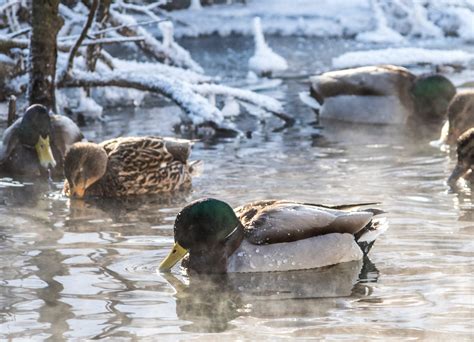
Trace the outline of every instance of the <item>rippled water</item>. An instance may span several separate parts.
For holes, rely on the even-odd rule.
[[[75,339],[194,338],[242,338],[255,339],[281,337],[340,339],[473,339],[474,296],[473,257],[474,212],[472,191],[466,187],[451,193],[445,183],[455,158],[430,146],[429,141],[437,137],[437,131],[426,134],[395,127],[356,126],[325,122],[319,127],[310,126],[314,115],[298,103],[296,94],[308,86],[301,80],[288,80],[270,94],[285,99],[287,111],[299,119],[294,127],[278,132],[272,130],[281,124],[272,117],[263,124],[251,118],[244,119],[241,126],[254,131],[252,137],[196,143],[192,158],[205,160],[204,175],[195,179],[192,192],[172,197],[153,197],[130,202],[104,201],[70,201],[60,195],[61,184],[16,183],[6,179],[0,180],[0,339]],[[187,278],[178,272],[165,276],[156,272],[157,266],[173,242],[172,227],[175,215],[184,204],[204,196],[215,196],[235,205],[262,198],[285,198],[323,203],[379,201],[390,222],[390,229],[377,242],[365,264],[355,262],[317,270],[232,276],[228,278]],[[88,139],[100,140],[119,135],[150,134],[172,134],[170,120],[176,120],[177,111],[169,106],[119,110],[109,113],[108,121],[84,128]],[[224,80],[233,80],[244,75],[251,42],[243,38],[233,40],[212,38],[186,42],[198,60],[213,73],[224,75]],[[327,69],[331,57],[351,48],[351,43],[336,41],[319,42],[300,39],[282,39],[279,51],[287,52],[295,74]]]

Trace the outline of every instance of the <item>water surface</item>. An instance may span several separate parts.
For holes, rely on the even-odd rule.
[[[284,100],[287,112],[298,118],[295,127],[273,132],[282,123],[270,116],[263,123],[248,116],[239,123],[244,129],[253,131],[251,137],[197,142],[191,158],[205,160],[204,174],[194,180],[193,190],[179,195],[127,201],[71,201],[60,195],[61,184],[16,183],[4,178],[0,183],[0,339],[111,339],[162,338],[187,340],[191,338],[243,338],[256,339],[276,337],[342,339],[473,339],[473,255],[474,213],[472,192],[466,187],[452,193],[444,183],[454,165],[454,157],[430,146],[428,142],[439,134],[435,131],[425,134],[396,127],[360,126],[325,121],[315,128],[313,113],[299,103],[297,93],[308,86],[302,79],[291,79],[267,93]],[[378,241],[371,252],[370,261],[349,263],[317,270],[232,276],[227,278],[187,278],[177,269],[167,277],[157,273],[157,266],[173,243],[172,228],[175,215],[184,204],[205,196],[214,196],[235,205],[263,198],[283,198],[322,203],[381,202],[380,208],[386,211],[391,227]],[[83,128],[87,138],[98,141],[120,135],[153,134],[173,135],[172,124],[180,112],[167,104],[159,103],[148,108],[110,110],[105,123],[96,123]],[[251,39],[220,39],[212,38],[184,42],[210,74],[222,75],[224,81],[237,83],[245,74]],[[353,48],[351,42],[309,40],[301,38],[275,38],[269,42],[289,58],[290,74],[302,74],[329,69],[331,57]]]

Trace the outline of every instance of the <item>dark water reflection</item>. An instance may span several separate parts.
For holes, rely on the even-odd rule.
[[[297,124],[276,134],[273,129],[282,125],[278,119],[268,117],[263,124],[249,116],[238,125],[253,131],[251,139],[245,137],[197,142],[192,157],[206,161],[203,175],[195,179],[192,191],[175,196],[159,196],[123,201],[70,201],[61,195],[61,183],[16,183],[8,179],[0,179],[0,339],[140,339],[213,338],[270,339],[277,335],[284,338],[369,339],[468,339],[472,337],[473,255],[474,213],[472,191],[466,186],[451,192],[445,182],[454,164],[453,156],[429,146],[429,141],[438,137],[438,130],[406,130],[399,127],[362,126],[323,122],[317,127],[312,126],[314,115],[298,102],[297,93],[308,86],[302,80],[287,80],[270,94],[285,100],[287,112],[295,115]],[[178,273],[165,276],[157,273],[157,267],[173,242],[172,227],[175,215],[184,204],[204,196],[216,196],[235,206],[251,200],[267,198],[286,198],[323,203],[381,201],[391,227],[371,251],[371,263],[350,263],[318,270],[280,273],[232,275],[222,278],[189,278]],[[107,121],[85,127],[86,137],[98,141],[120,135],[152,134],[174,135],[173,125],[179,113],[175,108],[152,99],[150,108],[120,109],[108,112]],[[201,40],[202,54],[197,42],[187,42],[194,54],[211,73],[224,74],[224,82],[244,77],[247,58],[246,40]],[[282,38],[278,51],[290,57],[291,72],[300,73],[328,69],[331,56],[352,48],[350,43]]]

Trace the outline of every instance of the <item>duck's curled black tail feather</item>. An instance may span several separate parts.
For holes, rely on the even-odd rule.
[[[358,244],[365,255],[367,255],[369,252],[378,236],[385,232],[388,228],[388,223],[385,217],[380,218],[375,218],[370,221],[365,227],[356,234],[355,233],[355,238]],[[383,213],[383,211],[376,209],[367,209],[377,215]]]

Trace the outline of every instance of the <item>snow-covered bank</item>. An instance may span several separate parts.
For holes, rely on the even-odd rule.
[[[200,10],[182,10],[169,13],[173,18],[187,24],[176,26],[176,36],[192,36],[216,34],[222,35],[237,34],[252,35],[252,17],[259,16],[265,24],[265,33],[269,34],[314,36],[323,37],[346,37],[361,34],[361,40],[368,40],[378,42],[387,42],[387,38],[391,38],[391,42],[400,42],[404,39],[393,39],[397,35],[408,37],[438,38],[444,36],[457,36],[466,40],[474,40],[474,4],[472,0],[458,1],[446,0],[303,0],[247,0],[247,4],[219,5],[204,7]]]
[[[386,49],[349,52],[341,55],[333,59],[332,63],[335,68],[344,68],[368,65],[381,64],[393,64],[407,66],[419,64],[447,65],[464,66],[474,61],[474,54],[459,50],[443,50],[415,48],[390,48]]]

